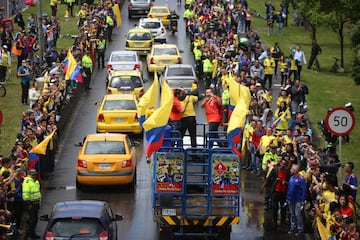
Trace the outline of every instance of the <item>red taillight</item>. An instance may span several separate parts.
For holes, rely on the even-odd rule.
[[[154,5],[151,3],[149,3],[149,7],[152,7]]]
[[[103,114],[99,114],[98,118],[98,122],[105,122],[104,115]]]
[[[182,63],[182,60],[179,56],[178,59],[177,63],[180,64]]]
[[[48,231],[47,231],[45,235],[45,240],[54,240],[54,234],[52,232]]]
[[[139,92],[139,97],[142,97],[144,94],[144,89],[141,89]]]
[[[155,64],[155,59],[153,58],[151,58],[150,61],[151,64]]]
[[[78,167],[85,168],[87,168],[87,164],[85,160],[78,160],[77,163]]]
[[[109,235],[107,231],[104,231],[100,233],[99,236],[99,240],[108,240],[109,236]]]
[[[131,160],[126,160],[122,162],[122,166],[123,168],[127,167],[131,167],[132,165],[132,164]]]
[[[128,8],[132,8],[133,6],[132,2],[131,4],[130,2],[128,5]]]
[[[112,93],[111,89],[107,89],[107,94],[112,94]]]
[[[135,64],[134,66],[134,70],[136,70],[140,69],[140,64]]]
[[[138,122],[139,121],[137,112],[135,115],[134,122]],[[140,94],[139,93],[139,95],[140,95]]]
[[[148,15],[148,18],[152,18],[152,15]]]
[[[112,70],[112,65],[108,64],[107,66],[107,70]]]
[[[127,41],[126,43],[126,47],[129,47],[129,43]]]
[[[152,47],[153,43],[154,42],[150,42],[149,47],[150,45],[150,49]]]

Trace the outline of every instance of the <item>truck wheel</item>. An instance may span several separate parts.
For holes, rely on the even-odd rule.
[[[231,228],[229,227],[222,229],[218,232],[218,238],[216,239],[221,240],[230,240],[231,236]]]
[[[159,238],[157,239],[162,240],[171,240],[172,238],[171,232],[169,231],[162,231],[160,232],[159,233]]]

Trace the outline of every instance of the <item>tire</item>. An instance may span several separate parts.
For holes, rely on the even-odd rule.
[[[130,192],[134,192],[136,191],[136,187],[137,177],[136,169],[135,167],[135,172],[133,180],[129,185],[129,190]]]
[[[171,231],[161,231],[160,233],[159,231],[159,236],[158,240],[168,240],[172,239],[172,236]]]
[[[81,191],[83,190],[83,185],[78,182],[78,180],[76,180],[76,190]]]
[[[0,86],[0,95],[1,97],[5,97],[6,95],[6,89],[4,85],[2,83]]]
[[[132,17],[132,15],[129,11],[128,13],[128,18],[131,19]]]
[[[231,236],[231,227],[225,227],[219,231],[217,239],[220,240],[230,240]]]

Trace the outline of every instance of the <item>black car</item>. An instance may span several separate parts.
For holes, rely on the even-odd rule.
[[[40,220],[45,221],[49,221],[44,234],[43,239],[49,239],[54,240],[59,239],[63,240],[68,239],[77,240],[75,239],[117,240],[117,225],[116,221],[122,220],[122,216],[118,214],[114,214],[110,206],[107,202],[91,200],[82,200],[78,201],[69,201],[59,202],[55,204],[50,215],[41,215]]]

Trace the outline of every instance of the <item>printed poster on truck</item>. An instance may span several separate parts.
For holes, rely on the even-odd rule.
[[[183,181],[184,161],[184,157],[185,157],[184,153],[163,153],[157,152],[157,159],[155,169],[156,167],[156,192],[174,192],[181,193],[183,189]]]
[[[233,154],[212,154],[212,193],[215,194],[239,194],[240,172],[240,160],[238,156]]]

